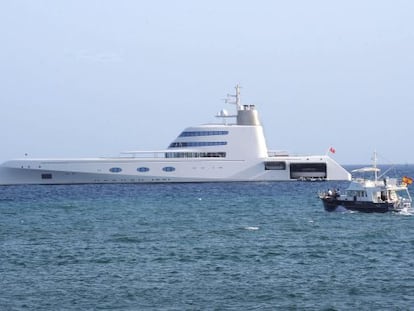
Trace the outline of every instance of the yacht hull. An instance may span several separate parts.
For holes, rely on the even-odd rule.
[[[278,158],[276,161],[285,163],[282,168],[274,169],[268,169],[265,163],[274,160],[270,158],[258,160],[198,160],[178,159],[174,160],[160,159],[145,160],[130,158],[107,158],[60,160],[56,159],[32,160],[27,159],[9,161],[0,166],[0,185],[33,184],[91,184],[114,183],[156,183],[179,182],[222,182],[245,181],[282,181],[297,180],[303,178],[320,178],[320,180],[349,180],[349,173],[329,157],[321,156],[305,157],[295,157]],[[324,170],[314,171],[305,170],[301,171],[292,171],[293,164],[302,163],[309,163],[310,167],[316,162],[324,164]]]

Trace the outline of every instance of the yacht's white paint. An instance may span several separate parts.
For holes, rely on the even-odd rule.
[[[0,185],[25,184],[71,184],[88,183],[197,182],[238,181],[275,181],[296,180],[300,178],[319,178],[329,180],[350,180],[350,174],[341,166],[327,155],[313,156],[290,156],[268,151],[264,134],[257,111],[253,105],[241,105],[239,88],[237,85],[234,104],[237,108],[237,115],[231,116],[227,113],[221,113],[217,116],[224,119],[234,117],[238,120],[235,125],[224,122],[220,124],[208,124],[186,128],[183,132],[200,133],[215,133],[215,135],[178,136],[166,150],[152,151],[134,151],[122,153],[120,157],[108,158],[48,159],[30,159],[26,158],[8,161],[0,165]],[[265,162],[273,162],[269,165],[279,169],[265,169]],[[300,171],[293,172],[295,164],[302,164]],[[146,168],[147,171],[139,171],[139,168]],[[325,169],[311,169],[320,166]]]

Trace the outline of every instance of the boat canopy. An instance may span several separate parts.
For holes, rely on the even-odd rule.
[[[358,173],[375,172],[380,172],[380,169],[375,167],[363,167],[365,168],[361,168],[350,171],[353,173],[356,172],[354,173]]]

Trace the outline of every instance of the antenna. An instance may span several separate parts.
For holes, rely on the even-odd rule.
[[[236,90],[236,105],[238,110],[240,110],[241,106],[240,101],[240,88],[241,88],[239,84],[237,84],[235,88]]]
[[[227,98],[224,99],[224,102],[227,103],[236,105],[237,109],[237,111],[242,110],[242,107],[240,103],[240,88],[241,88],[239,84],[237,84],[235,88],[236,89],[236,93],[235,95],[231,94],[227,94]],[[223,109],[215,116],[223,119],[224,124],[226,124],[225,118],[236,118],[237,116],[237,114],[233,115],[228,114],[228,112],[227,111]]]
[[[237,108],[237,110],[243,110],[241,109],[240,98],[240,89],[241,87],[238,83],[235,87],[236,91],[236,93],[235,95],[231,94],[227,94],[227,99],[226,97],[225,102],[231,104],[235,104]],[[235,98],[235,100],[233,99],[231,98]]]
[[[373,162],[374,172],[375,181],[379,180],[378,179],[377,164],[377,153],[378,152],[374,151],[372,159]]]

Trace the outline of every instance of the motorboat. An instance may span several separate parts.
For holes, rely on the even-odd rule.
[[[398,212],[411,209],[411,204],[412,200],[407,186],[413,182],[412,178],[405,176],[401,178],[390,178],[380,174],[380,170],[376,164],[376,154],[374,154],[374,161],[373,166],[356,169],[351,171],[352,175],[352,179],[344,193],[337,189],[331,189],[319,193],[319,197],[322,201],[326,211],[341,211],[345,210],[363,212],[376,212],[380,213],[389,212]]]

